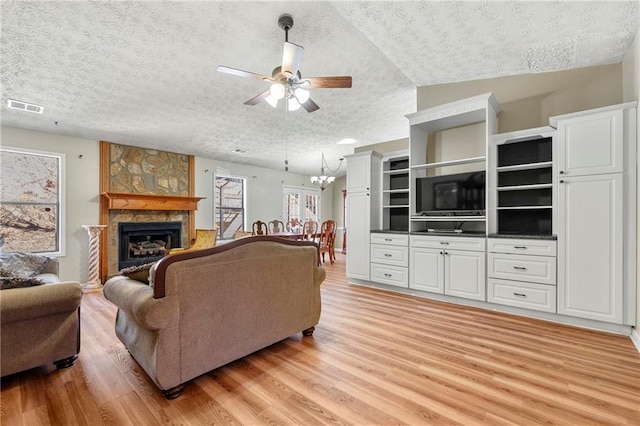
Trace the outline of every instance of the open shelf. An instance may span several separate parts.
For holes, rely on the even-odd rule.
[[[498,167],[495,169],[499,172],[515,171],[524,170],[544,168],[552,167],[552,161],[547,161],[543,162],[533,163],[514,165]]]
[[[552,188],[552,183],[547,183],[549,184],[540,184],[524,185],[512,186],[498,187],[497,190],[500,191],[511,191],[524,190],[537,189]]]
[[[486,160],[486,156],[477,157],[458,159],[439,162],[423,164],[411,166],[411,169],[424,169],[444,167],[451,166],[467,164],[476,163],[484,163]]]
[[[449,222],[485,221],[487,217],[483,216],[412,216],[411,219],[412,221],[427,222],[441,222],[445,221]]]

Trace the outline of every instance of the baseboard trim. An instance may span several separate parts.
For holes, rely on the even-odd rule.
[[[588,329],[630,336],[632,328],[630,325],[615,324],[563,315],[532,310],[487,302],[461,298],[388,285],[348,277],[348,282],[352,284],[384,290],[422,298],[475,307],[498,312],[517,315]],[[638,340],[637,348],[640,344],[640,334],[636,331],[636,336]]]
[[[632,327],[630,337],[632,341],[639,353],[640,353],[640,333],[636,327]]]

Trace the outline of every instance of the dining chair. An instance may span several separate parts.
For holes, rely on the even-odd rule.
[[[279,220],[275,219],[277,220],[273,220],[268,223],[269,233],[276,233],[283,232],[285,231],[285,227],[283,222]]]
[[[301,227],[300,223],[298,219],[292,218],[287,222],[286,227],[288,232],[300,232],[301,228]]]
[[[304,224],[302,228],[302,239],[311,241],[316,242],[317,238],[318,228],[318,222],[311,220],[307,220]]]
[[[320,238],[319,247],[322,259],[322,263],[324,263],[324,254],[328,253],[330,262],[332,265],[335,261],[335,255],[334,248],[335,236],[336,224],[334,220],[327,220],[322,223],[320,233]]]
[[[269,233],[267,223],[266,223],[259,220],[252,223],[252,234],[255,235],[268,235]]]

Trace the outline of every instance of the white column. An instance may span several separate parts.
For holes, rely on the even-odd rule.
[[[100,278],[99,264],[100,244],[100,238],[102,230],[108,226],[106,225],[82,225],[87,230],[89,237],[89,257],[88,262],[89,270],[87,283],[83,284],[83,289],[90,289],[101,288],[102,284]]]

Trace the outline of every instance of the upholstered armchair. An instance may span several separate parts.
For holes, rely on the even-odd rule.
[[[80,350],[80,306],[82,295],[81,283],[75,281],[61,282],[58,277],[58,259],[48,259],[44,269],[31,278],[43,281],[45,284],[0,290],[0,332],[2,341],[0,347],[0,375],[4,376],[51,363],[60,368],[70,367],[75,361]],[[4,263],[9,255],[5,254],[1,256]]]
[[[176,248],[170,249],[168,254],[173,254],[188,250],[197,250],[206,248],[210,248],[215,246],[217,241],[217,231],[214,229],[196,229],[196,235],[195,239],[193,243],[190,247],[186,248]]]

